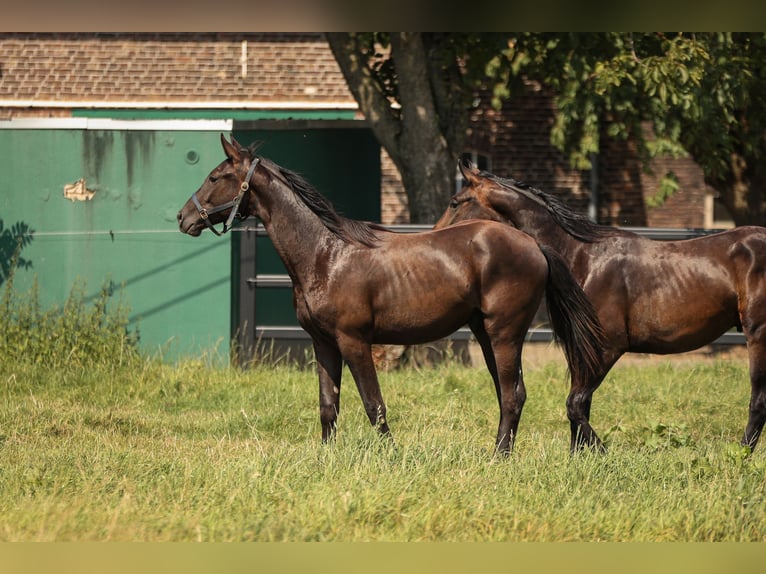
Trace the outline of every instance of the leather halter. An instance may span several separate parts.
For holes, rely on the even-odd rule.
[[[221,205],[208,209],[203,208],[197,197],[197,192],[192,194],[191,199],[197,209],[200,216],[206,225],[215,235],[220,236],[224,234],[230,229],[235,217],[242,220],[242,216],[238,212],[239,206],[245,194],[249,189],[249,183],[254,171],[261,158],[255,158],[252,162],[245,178],[241,184],[237,196],[232,200]],[[217,230],[209,219],[209,215],[223,211],[230,208],[232,209],[226,221],[225,220],[221,233]]]

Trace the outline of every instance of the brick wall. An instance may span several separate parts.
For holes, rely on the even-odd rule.
[[[106,102],[128,105],[132,102],[198,103],[200,108],[212,102],[237,104],[247,102],[327,105],[355,103],[330,50],[320,33],[209,33],[133,34],[69,33],[51,34],[29,33],[0,33],[0,100],[79,103]],[[552,101],[539,87],[534,87],[498,112],[485,104],[474,111],[468,135],[468,147],[492,158],[492,172],[521,180],[547,191],[559,194],[577,211],[586,212],[590,196],[590,173],[572,170],[563,155],[550,144],[548,134],[553,121]],[[647,210],[644,199],[656,193],[658,177],[643,173],[629,144],[609,141],[599,159],[599,221],[610,224],[680,227],[699,227],[703,226],[705,188],[700,169],[687,159],[656,163],[655,175],[671,168],[678,176],[682,189],[661,207]],[[384,223],[407,223],[407,200],[397,171],[384,150],[381,155],[382,171],[382,211]],[[0,120],[16,117],[57,117],[71,115],[67,108],[53,107],[0,107]]]
[[[567,159],[550,142],[549,134],[554,121],[554,105],[551,97],[537,86],[531,85],[526,93],[518,95],[498,112],[486,104],[475,111],[468,137],[469,147],[492,157],[492,171],[498,175],[524,181],[542,190],[558,194],[577,212],[587,215],[591,196],[591,173],[571,169]],[[653,161],[651,173],[647,173],[640,163],[634,145],[628,142],[604,139],[597,163],[597,218],[600,223],[619,226],[677,227],[703,227],[705,199],[708,189],[704,182],[702,171],[691,159],[662,159]],[[660,179],[669,170],[678,178],[679,190],[660,206],[649,208],[646,201],[658,193]]]
[[[590,195],[588,174],[570,168],[566,159],[550,142],[549,133],[554,121],[552,99],[534,85],[526,93],[517,95],[499,111],[492,109],[488,102],[489,96],[483,95],[485,104],[474,112],[468,136],[469,147],[492,158],[492,171],[498,175],[523,181],[543,190],[562,195],[570,206],[579,211],[586,211]]]
[[[599,158],[599,221],[606,224],[622,226],[675,227],[702,228],[705,224],[705,197],[709,190],[705,183],[701,168],[689,159],[676,159],[666,158],[654,160],[648,173],[642,166],[635,148],[630,142],[607,140],[602,143],[602,152]],[[647,201],[658,193],[660,180],[669,171],[676,175],[679,186],[678,190],[661,205],[648,208]]]

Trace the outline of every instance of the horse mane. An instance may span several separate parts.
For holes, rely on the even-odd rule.
[[[503,178],[488,172],[481,172],[480,175],[489,179],[503,188],[518,192],[546,208],[556,224],[573,237],[583,242],[594,243],[608,237],[613,237],[622,233],[618,228],[596,224],[586,217],[573,211],[568,207],[556,196],[545,192],[523,182],[509,178]]]
[[[376,231],[385,230],[382,226],[373,223],[346,218],[338,213],[334,208],[332,203],[299,174],[276,164],[268,160],[261,158],[261,162],[266,165],[268,169],[277,171],[279,175],[298,198],[303,203],[316,215],[328,230],[345,242],[350,243],[357,243],[370,247],[375,247],[379,240]],[[251,159],[255,159],[256,146],[250,146]]]

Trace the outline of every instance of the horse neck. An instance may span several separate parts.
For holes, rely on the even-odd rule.
[[[572,236],[557,223],[546,207],[537,204],[531,200],[525,199],[522,206],[515,205],[511,206],[505,206],[503,210],[518,229],[533,237],[540,243],[550,246],[563,256],[568,261],[573,260],[577,252],[587,244]]]
[[[306,278],[313,273],[319,256],[339,247],[343,243],[327,229],[316,214],[285,185],[273,180],[267,188],[257,190],[257,206],[253,215],[257,215],[262,221],[271,241],[284,264],[294,284],[306,284]]]

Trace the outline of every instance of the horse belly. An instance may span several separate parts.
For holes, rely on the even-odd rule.
[[[630,331],[630,351],[659,354],[668,354],[692,351],[710,343],[736,324],[736,313],[722,310],[716,313],[694,313],[690,312],[682,313],[670,311],[665,312],[655,311],[632,323]],[[679,308],[684,308],[682,303]]]
[[[681,241],[679,245],[655,243],[638,254],[649,260],[639,267],[633,260],[633,265],[626,265],[625,282],[625,302],[628,306],[627,325],[631,351],[668,354],[690,351],[710,343],[727,330],[738,324],[738,296],[729,271],[726,266],[689,251],[689,244]]]
[[[374,342],[384,344],[420,344],[433,341],[450,335],[466,324],[470,319],[472,307],[463,300],[438,299],[427,295],[416,300],[402,301],[398,304],[377,308],[374,314]]]
[[[401,275],[397,281],[391,284],[390,288],[378,290],[373,296],[372,307],[375,342],[390,344],[419,344],[436,340],[448,336],[467,323],[478,304],[470,286],[462,280],[443,273],[439,274],[415,272]]]

